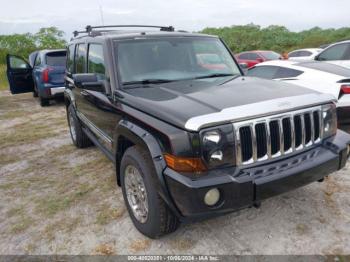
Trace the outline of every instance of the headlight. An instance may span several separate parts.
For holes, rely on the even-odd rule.
[[[322,109],[323,129],[323,138],[327,138],[336,134],[337,130],[337,119],[336,108],[335,104],[328,104],[323,106],[322,105]]]
[[[229,124],[214,128],[204,130],[200,133],[202,154],[207,166],[210,168],[220,167],[231,166],[235,164],[234,145],[234,141],[233,126]]]

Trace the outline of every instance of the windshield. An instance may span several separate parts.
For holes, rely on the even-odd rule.
[[[147,83],[159,83],[161,82],[204,78],[209,77],[232,76],[241,74],[236,64],[228,51],[218,38],[193,37],[168,37],[170,38],[144,39],[119,42],[116,44],[118,60],[118,66],[122,83],[125,84],[142,82]]]
[[[261,52],[261,53],[266,59],[271,60],[277,60],[281,58],[281,55],[275,52],[271,51],[266,51],[268,52]]]

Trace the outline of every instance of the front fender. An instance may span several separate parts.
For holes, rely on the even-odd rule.
[[[157,185],[157,190],[160,195],[174,213],[176,215],[179,217],[181,216],[179,212],[175,206],[170,196],[163,174],[163,172],[166,167],[166,163],[164,159],[161,147],[157,140],[151,133],[139,126],[127,120],[121,120],[118,125],[115,133],[114,142],[114,152],[116,152],[116,165],[118,170],[122,156],[118,154],[119,150],[119,144],[118,142],[120,137],[124,137],[130,141],[134,144],[142,147],[149,152],[151,158],[154,165],[155,172]],[[119,182],[119,172],[117,171],[117,179]]]

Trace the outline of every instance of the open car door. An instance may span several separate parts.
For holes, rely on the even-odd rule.
[[[34,84],[32,74],[32,68],[24,59],[14,55],[9,55],[9,53],[6,57],[7,65],[7,77],[9,82],[11,94],[15,94],[30,92],[34,92]]]

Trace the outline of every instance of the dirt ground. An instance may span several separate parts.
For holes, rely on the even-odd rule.
[[[350,165],[340,172],[335,173],[323,183],[315,183],[263,202],[260,209],[253,208],[199,223],[181,226],[177,232],[158,240],[151,240],[143,236],[134,228],[125,208],[121,191],[116,185],[113,166],[96,147],[80,150],[73,147],[68,131],[63,103],[54,103],[49,107],[41,108],[37,100],[30,94],[11,96],[8,91],[0,92],[0,254],[350,254]]]

